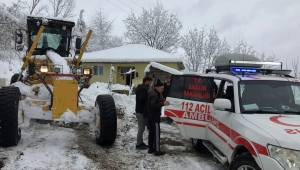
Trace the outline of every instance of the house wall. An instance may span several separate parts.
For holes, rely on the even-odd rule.
[[[136,63],[82,63],[82,66],[85,67],[89,67],[93,68],[94,65],[103,65],[104,67],[104,75],[100,76],[101,75],[93,75],[92,79],[90,80],[90,84],[94,83],[95,82],[103,82],[107,83],[109,79],[110,75],[110,70],[111,64],[114,66],[116,72],[121,72],[121,68],[124,67],[134,67],[137,73],[138,73],[138,77],[135,76],[133,80],[131,82],[135,84],[135,88],[138,84],[141,84],[143,79],[145,75],[144,71],[146,66],[150,63],[149,62],[145,63],[146,62],[138,62]],[[125,85],[126,81],[126,79],[124,75],[124,80],[121,74],[113,73],[113,84],[121,84]],[[177,62],[172,62],[174,63],[169,62],[171,63],[159,63],[175,69],[178,69],[178,65]]]

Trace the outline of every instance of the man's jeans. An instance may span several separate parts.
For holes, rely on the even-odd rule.
[[[137,141],[137,145],[141,145],[140,144],[144,143],[143,140],[143,134],[145,130],[145,128],[147,124],[147,118],[144,117],[142,113],[136,113],[136,115],[138,122],[138,126]]]

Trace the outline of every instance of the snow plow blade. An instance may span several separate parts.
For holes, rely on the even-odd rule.
[[[63,113],[65,113],[68,109],[74,113],[76,116],[77,112],[78,90],[78,84],[76,80],[60,80],[54,79],[53,82],[53,99],[52,114],[52,118],[55,119],[59,119]]]

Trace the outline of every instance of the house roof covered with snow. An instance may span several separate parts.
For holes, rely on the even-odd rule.
[[[172,74],[178,75],[182,75],[184,73],[182,72],[177,70],[170,67],[168,67],[164,65],[154,62],[150,62],[146,67],[144,71],[145,73],[150,72],[150,68],[153,67],[166,72]]]
[[[82,62],[153,62],[151,61],[160,62],[182,62],[182,58],[178,55],[176,55],[159,50],[156,49],[142,44],[128,44],[130,45],[126,45],[119,47],[113,48],[106,50],[92,52],[88,53],[84,53],[84,54],[82,58]]]

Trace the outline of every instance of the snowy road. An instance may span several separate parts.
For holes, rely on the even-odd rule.
[[[191,148],[190,140],[182,138],[177,128],[167,124],[162,124],[162,133],[161,137],[162,149],[166,151],[166,155],[159,157],[147,153],[147,150],[139,151],[135,150],[136,123],[134,119],[123,118],[118,120],[118,137],[113,147],[105,148],[100,147],[95,143],[93,133],[87,130],[86,126],[78,126],[71,128],[67,128],[61,127],[56,124],[43,124],[32,122],[30,127],[22,131],[22,138],[18,146],[7,148],[0,148],[0,162],[4,163],[3,170],[26,170],[37,169],[41,170],[64,169],[80,170],[87,169],[91,170],[104,169],[172,169],[172,170],[181,169],[216,170],[226,170],[215,161],[209,153],[199,154]]]
[[[158,157],[147,153],[147,150],[140,151],[135,150],[135,146],[137,129],[137,120],[133,113],[135,112],[135,102],[134,97],[121,94],[113,93],[112,95],[116,104],[118,115],[118,133],[116,141],[114,145],[108,148],[103,148],[97,145],[93,134],[88,127],[81,124],[71,124],[72,128],[61,127],[57,123],[45,124],[38,123],[33,119],[29,127],[22,129],[22,136],[20,142],[16,147],[4,148],[0,148],[0,170],[7,170],[70,170],[92,170],[105,169],[110,170],[131,169],[144,169],[183,170],[187,169],[208,170],[226,170],[221,165],[217,163],[210,153],[206,152],[201,154],[192,149],[190,140],[183,138],[176,127],[162,123],[161,148],[168,154]],[[83,89],[81,96],[85,104],[94,104],[98,94],[110,94],[107,83],[94,83],[87,89]],[[33,87],[29,87],[19,84],[21,90],[30,94]],[[40,94],[49,97],[46,89],[42,88]],[[120,85],[115,85],[114,89],[125,89]],[[28,113],[35,112],[33,108],[29,107],[25,109],[33,109],[28,111]],[[147,135],[148,131],[146,130],[144,138],[147,144]]]

